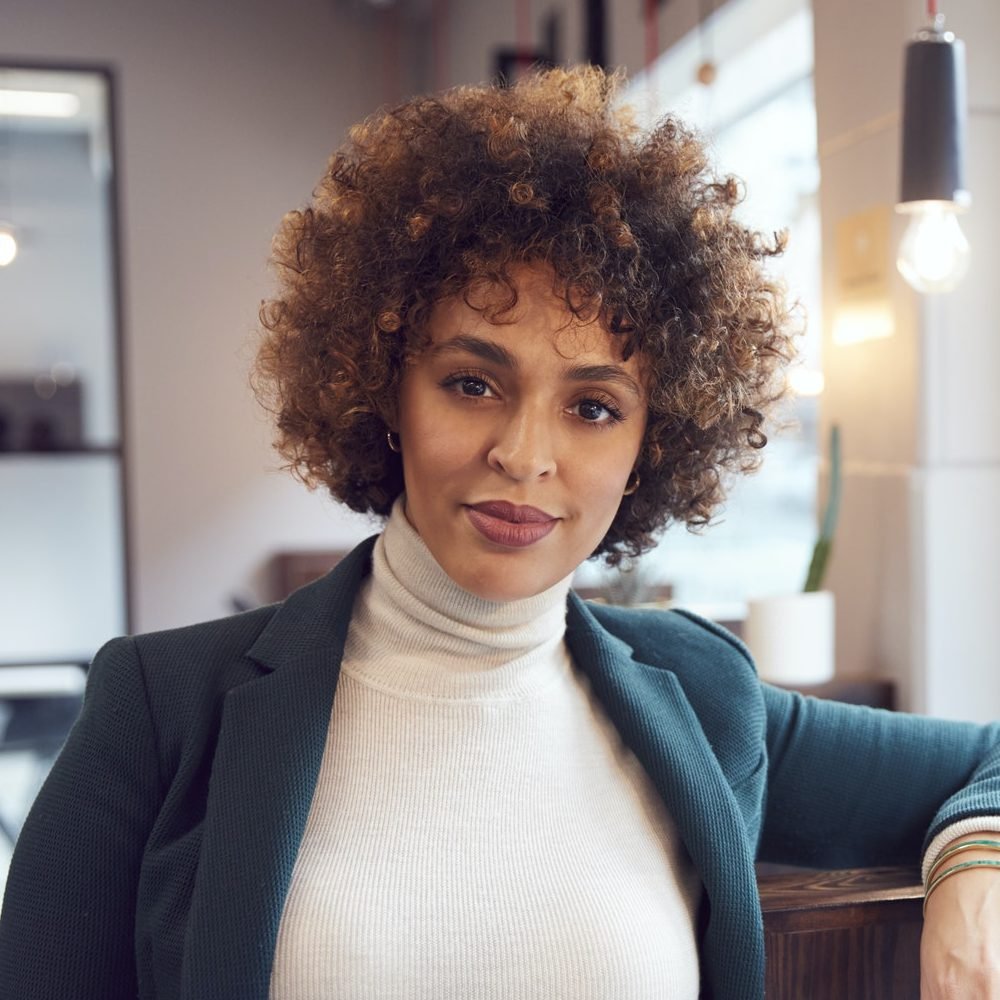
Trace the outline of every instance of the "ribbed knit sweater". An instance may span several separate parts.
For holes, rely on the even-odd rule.
[[[700,987],[694,918],[701,892],[700,882],[653,787],[570,659],[564,641],[567,580],[530,599],[506,603],[487,602],[460,589],[438,565],[397,504],[374,552],[373,572],[356,600],[321,769],[280,925],[270,987],[271,1000],[398,1000],[554,1000],[694,1000]]]

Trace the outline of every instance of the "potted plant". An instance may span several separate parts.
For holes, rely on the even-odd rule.
[[[839,426],[833,425],[830,430],[830,471],[828,492],[819,534],[814,546],[803,592],[749,601],[744,638],[754,656],[761,679],[790,686],[806,686],[824,683],[833,678],[835,669],[834,649],[835,613],[833,593],[822,588],[832,550],[842,493],[842,458]]]

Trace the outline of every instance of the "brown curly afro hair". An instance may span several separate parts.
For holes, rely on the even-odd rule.
[[[767,241],[732,218],[741,193],[734,179],[713,177],[705,150],[694,134],[669,116],[644,133],[613,100],[619,78],[589,67],[540,73],[509,87],[463,87],[381,111],[350,130],[348,141],[332,158],[308,208],[287,214],[273,245],[280,287],[260,309],[265,333],[254,372],[257,394],[277,416],[277,449],[299,476],[357,511],[386,515],[403,488],[401,460],[386,444],[386,429],[395,425],[399,381],[408,357],[426,345],[425,323],[435,303],[486,279],[514,290],[510,268],[523,263],[548,265],[570,309],[581,318],[599,317],[622,344],[623,357],[639,351],[648,381],[648,426],[638,462],[639,489],[624,500],[597,550],[611,565],[650,548],[660,530],[673,521],[703,527],[724,498],[726,473],[754,469],[764,443],[764,415],[781,394],[779,370],[792,354],[793,335],[781,290],[766,274],[766,258],[782,251],[782,237]]]

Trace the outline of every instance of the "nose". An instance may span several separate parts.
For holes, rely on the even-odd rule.
[[[554,433],[541,416],[526,409],[521,409],[498,425],[487,457],[490,467],[519,482],[529,482],[550,477],[555,472]]]

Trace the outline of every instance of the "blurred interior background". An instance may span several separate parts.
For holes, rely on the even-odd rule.
[[[893,258],[905,223],[897,216],[903,47],[927,16],[922,0],[433,0],[245,0],[238,10],[183,0],[171,5],[5,1],[0,51],[0,262],[0,364],[0,882],[25,810],[79,707],[87,662],[112,635],[177,626],[279,598],[378,526],[307,490],[277,468],[268,423],[248,389],[258,306],[269,290],[268,243],[284,212],[303,204],[348,126],[375,108],[421,91],[515,74],[528,63],[598,62],[627,72],[623,97],[646,122],[674,112],[704,132],[721,173],[737,175],[747,190],[740,217],[767,232],[788,229],[790,249],[776,265],[807,320],[791,396],[758,475],[735,484],[719,523],[700,535],[674,529],[631,572],[631,599],[661,597],[738,624],[750,598],[802,590],[829,476],[828,431],[839,425],[843,442],[843,505],[826,587],[835,594],[837,676],[885,680],[899,708],[979,721],[1000,716],[1000,525],[1000,358],[995,283],[1000,205],[994,166],[1000,154],[1000,6],[951,0],[946,22],[968,47],[968,184],[975,201],[962,222],[973,251],[962,286],[946,295],[919,296],[897,275]],[[613,595],[618,581],[588,565],[577,583]]]

